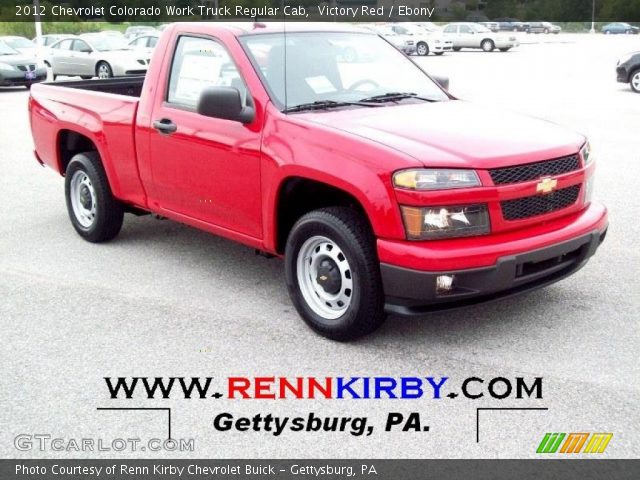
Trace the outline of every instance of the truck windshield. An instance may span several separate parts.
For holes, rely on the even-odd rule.
[[[378,36],[366,33],[302,32],[292,32],[285,34],[257,34],[240,37],[247,52],[258,69],[274,101],[281,109],[290,111],[297,106],[322,102],[338,102],[342,103],[357,102],[393,93],[395,101],[415,101],[419,98],[440,102],[449,98],[420,68],[390,44]],[[411,95],[397,95],[410,92]]]

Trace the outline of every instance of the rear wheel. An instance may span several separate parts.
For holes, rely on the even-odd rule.
[[[384,320],[384,298],[374,237],[368,224],[361,214],[347,207],[332,207],[313,211],[305,215],[296,222],[287,241],[285,256],[286,282],[291,299],[302,318],[313,330],[326,337],[336,340],[350,340],[376,330]]]
[[[425,42],[419,42],[417,45],[416,51],[418,55],[423,56],[427,56],[429,53],[429,47],[427,43]]]
[[[637,93],[640,93],[640,69],[637,69],[631,74],[630,79],[630,85],[633,91]]]
[[[434,52],[434,54],[439,56],[444,54],[444,52]]]
[[[453,49],[452,47],[453,51],[457,52],[461,50],[461,47],[453,47]]]
[[[498,49],[502,52],[506,52],[509,51],[511,47],[504,47],[506,48],[502,48]]]
[[[494,41],[490,39],[486,39],[481,42],[481,46],[482,50],[486,52],[490,52],[494,50],[495,46]]]
[[[91,152],[75,155],[71,160],[65,174],[65,193],[68,212],[73,226],[81,237],[90,242],[103,242],[113,239],[120,231],[123,221],[123,208],[120,202],[113,197],[107,178],[97,153]]]
[[[113,72],[111,66],[106,62],[99,62],[96,68],[96,75],[101,79],[113,78]]]

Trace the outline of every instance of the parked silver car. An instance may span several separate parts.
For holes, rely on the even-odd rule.
[[[451,40],[445,39],[441,32],[431,32],[417,25],[408,23],[391,24],[391,28],[397,35],[406,35],[414,40],[416,47],[416,55],[425,56],[432,52],[436,55],[441,55],[447,51],[452,51],[453,44]]]
[[[28,88],[34,83],[40,82],[46,80],[47,72],[45,66],[33,56],[27,56],[10,47],[5,43],[0,40],[0,86],[24,86]]]
[[[512,34],[502,34],[493,32],[484,26],[477,23],[465,22],[447,24],[443,29],[443,33],[446,38],[453,41],[453,50],[458,51],[463,48],[467,48],[482,49],[483,51],[490,52],[497,48],[501,51],[505,52],[520,45],[516,36]]]
[[[93,77],[108,78],[116,76],[137,75],[146,73],[149,63],[148,56],[143,53],[130,49],[125,39],[114,36],[93,33],[59,41],[51,47],[47,61],[51,65],[54,81],[59,75],[72,76],[79,76],[86,80]]]

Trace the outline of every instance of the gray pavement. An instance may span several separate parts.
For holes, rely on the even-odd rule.
[[[607,458],[637,457],[640,450],[639,281],[640,96],[614,81],[616,58],[640,47],[640,37],[561,36],[504,53],[463,52],[418,59],[430,72],[450,75],[452,93],[487,106],[521,112],[565,125],[589,135],[598,157],[596,196],[610,208],[611,229],[597,256],[575,276],[546,289],[494,304],[417,319],[390,318],[379,332],[352,344],[335,343],[313,334],[298,317],[285,292],[282,262],[255,257],[250,249],[173,222],[127,216],[121,235],[111,244],[93,245],[79,239],[70,225],[64,204],[62,179],[35,163],[26,110],[28,94],[24,89],[0,89],[0,337],[0,456],[5,457],[246,457],[372,457],[409,458],[484,457],[491,458],[536,457],[535,450],[545,432],[613,432]],[[234,375],[261,376],[448,376],[447,392],[457,391],[465,377],[543,377],[543,399],[341,400],[142,400],[110,400],[103,376],[213,376],[216,387],[222,388],[223,378]],[[163,412],[103,412],[96,407],[171,407],[174,438],[195,438],[194,453],[16,451],[15,435],[43,433],[62,438],[146,438],[167,436]],[[345,433],[285,433],[278,437],[262,432],[217,432],[212,425],[214,415],[227,411],[244,417],[259,413],[367,416],[376,429],[370,437],[358,437]],[[431,431],[427,433],[384,432],[384,422],[389,411],[420,412]],[[548,411],[482,411],[480,443],[476,443],[476,411],[478,407],[547,407]]]

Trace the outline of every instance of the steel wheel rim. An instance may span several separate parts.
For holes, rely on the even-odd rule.
[[[300,290],[305,301],[314,313],[328,320],[335,320],[341,317],[349,309],[353,296],[353,276],[351,268],[345,254],[335,242],[324,236],[315,236],[306,240],[298,252],[297,261],[297,278]],[[336,293],[328,292],[318,281],[319,270],[324,261],[333,262],[339,271],[335,274],[340,276],[340,286]]]
[[[632,78],[631,83],[635,90],[640,90],[640,72],[636,72]]]
[[[105,78],[109,78],[110,76],[109,67],[106,65],[103,64],[99,66],[98,71],[98,77],[103,79]]]
[[[96,219],[97,207],[96,195],[94,187],[90,179],[84,171],[76,171],[73,175],[70,184],[70,198],[73,212],[76,219],[82,228],[88,229],[92,226]]]

